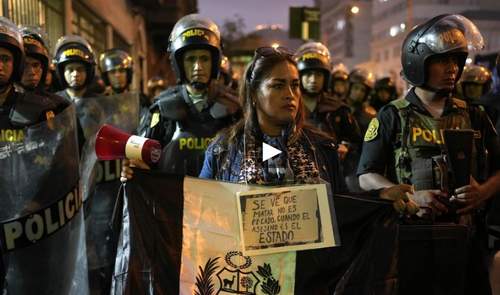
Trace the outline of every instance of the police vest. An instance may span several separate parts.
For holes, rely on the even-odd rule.
[[[440,180],[444,176],[436,165],[437,157],[443,154],[444,148],[443,133],[445,129],[471,129],[471,121],[467,111],[465,102],[457,99],[453,99],[453,111],[439,118],[434,118],[428,115],[415,111],[410,108],[410,103],[404,98],[389,102],[397,108],[401,123],[401,127],[396,136],[395,162],[396,174],[399,183],[413,184],[416,190],[435,189],[439,189],[441,184]]]
[[[231,116],[214,119],[210,113],[210,108],[206,108],[199,113],[191,103],[184,88],[177,88],[181,91],[171,91],[170,96],[159,101],[159,106],[162,117],[175,121],[176,129],[171,141],[164,147],[159,167],[161,171],[181,175],[198,176],[204,161],[205,151],[211,141],[219,130],[229,126],[232,122]]]

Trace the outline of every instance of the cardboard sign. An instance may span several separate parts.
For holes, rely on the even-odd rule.
[[[332,224],[331,214],[325,185],[306,185],[298,186],[238,192],[238,209],[241,238],[243,242],[245,255],[257,255],[329,247],[336,246]]]

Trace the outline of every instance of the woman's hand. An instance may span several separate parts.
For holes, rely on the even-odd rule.
[[[150,170],[151,168],[145,163],[141,160],[133,159],[132,160],[128,159],[124,159],[122,162],[122,167],[120,181],[125,183],[133,178],[133,169],[130,167],[135,167],[146,170]]]
[[[349,151],[349,149],[347,145],[343,144],[339,144],[337,149],[337,153],[340,160],[346,159],[345,158],[346,156]]]
[[[429,208],[438,215],[440,215],[448,212],[447,206],[440,201],[438,197],[447,197],[446,193],[445,193],[440,190],[422,190],[414,192],[414,194],[410,195],[410,199],[414,201],[419,207],[425,207]]]
[[[471,176],[471,181],[470,185],[463,186],[455,190],[455,192],[457,195],[455,200],[460,203],[464,205],[464,207],[458,210],[457,209],[457,214],[464,214],[469,212],[481,206],[489,197],[487,193],[479,183]]]

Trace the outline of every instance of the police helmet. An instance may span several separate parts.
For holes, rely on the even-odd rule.
[[[17,82],[21,80],[23,74],[24,66],[24,56],[25,58],[24,50],[23,39],[21,34],[17,26],[13,22],[8,19],[4,17],[0,17],[0,46],[10,50],[13,56],[13,71],[9,81]]]
[[[181,18],[175,25],[169,37],[169,45],[170,59],[177,78],[177,83],[183,83],[187,82],[182,60],[183,53],[187,50],[192,49],[207,49],[211,52],[212,62],[211,80],[218,77],[221,58],[221,39],[219,30],[217,26],[213,21],[198,14],[190,14]]]
[[[383,78],[376,80],[374,87],[376,91],[380,89],[387,89],[392,92],[391,93],[395,91],[396,89],[395,84],[392,78],[390,77],[383,77]]]
[[[120,49],[113,48],[115,49],[110,49],[101,54],[99,58],[99,64],[100,70],[102,74],[102,78],[106,85],[110,85],[108,77],[106,73],[113,70],[124,69],[127,73],[127,85],[131,84],[133,72],[133,60],[131,56],[126,52]]]
[[[45,39],[48,40],[47,35],[40,27],[32,26],[24,26],[20,29],[23,39],[24,45],[25,55],[35,58],[41,62],[43,70],[40,82],[42,86],[45,82],[45,78],[49,69],[49,55]]]
[[[332,81],[336,80],[340,80],[347,81],[349,76],[349,73],[345,71],[341,70],[337,70],[332,72],[331,77]]]
[[[458,86],[462,93],[465,93],[463,88],[466,84],[471,83],[479,84],[483,86],[483,95],[487,93],[491,90],[492,80],[492,75],[490,70],[485,67],[478,65],[469,65],[465,66],[461,77]]]
[[[374,88],[375,80],[375,75],[371,72],[367,70],[359,68],[358,69],[354,69],[349,75],[349,80],[350,84],[357,83],[364,84],[367,88],[367,93],[373,89]]]
[[[456,80],[459,79],[469,51],[482,49],[484,45],[483,37],[476,26],[468,19],[464,16],[453,14],[454,15],[445,14],[433,18],[425,23],[414,28],[407,36],[403,43],[401,57],[403,77],[410,83],[415,86],[425,86],[427,77],[426,68],[426,64],[429,57],[442,54],[456,54],[459,58],[459,73]]]
[[[148,93],[151,94],[155,91],[153,90],[157,88],[165,89],[167,88],[167,84],[164,79],[158,76],[154,76],[148,80],[147,85]]]
[[[95,60],[93,51],[89,43],[82,37],[74,35],[68,35],[60,38],[56,44],[54,58],[54,62],[56,65],[56,73],[63,87],[66,88],[68,85],[64,77],[64,68],[67,63],[74,62],[80,62],[84,64],[86,68],[87,75],[85,84],[88,85],[93,81],[95,73]]]
[[[302,75],[305,71],[312,70],[317,70],[321,71],[324,75],[324,82],[323,87],[325,91],[328,89],[331,72],[330,63],[330,52],[326,46],[319,42],[308,42],[299,47],[295,54],[295,58],[299,72]]]

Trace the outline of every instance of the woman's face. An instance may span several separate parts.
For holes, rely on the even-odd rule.
[[[301,98],[299,74],[296,66],[289,62],[283,61],[273,67],[268,76],[262,80],[257,90],[256,106],[259,122],[269,123],[274,125],[278,125],[282,126],[294,121],[298,112],[299,104]]]

